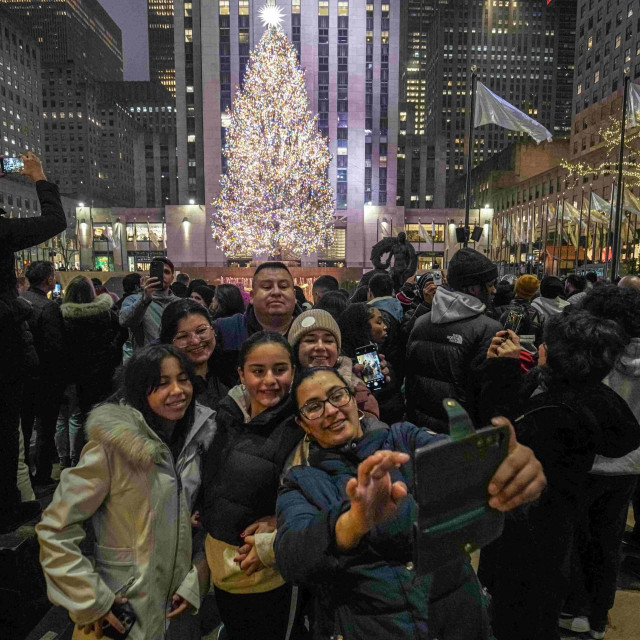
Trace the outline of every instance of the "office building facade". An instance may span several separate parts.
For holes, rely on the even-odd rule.
[[[176,147],[175,102],[168,90],[158,82],[134,81],[108,83],[105,87],[106,92],[119,104],[124,107],[140,126],[141,130],[135,141],[134,156],[135,191],[135,207],[161,207],[172,204],[177,204],[177,168]]]
[[[161,83],[175,99],[175,72],[174,49],[174,0],[147,0],[149,59],[149,70],[150,80]],[[185,2],[185,11],[189,11],[189,2]]]
[[[318,128],[328,139],[332,160],[329,175],[335,192],[338,241],[345,246],[342,261],[349,265],[369,265],[368,253],[381,215],[388,211],[389,218],[396,215],[398,92],[398,76],[400,41],[400,0],[367,3],[344,0],[277,0],[283,15],[282,28],[299,52],[301,65],[305,72],[310,111],[318,114]],[[219,191],[220,177],[224,170],[222,150],[225,142],[225,112],[231,105],[236,87],[240,85],[250,52],[265,32],[258,13],[262,4],[241,0],[219,0],[202,4],[174,0],[179,204],[197,203],[206,206],[210,217],[210,204]],[[220,263],[232,258],[219,253],[212,242],[210,257]],[[340,258],[322,256],[301,259],[311,264]]]

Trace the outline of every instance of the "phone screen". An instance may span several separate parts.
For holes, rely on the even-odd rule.
[[[363,365],[364,369],[362,375],[365,385],[372,390],[376,390],[382,388],[385,383],[385,377],[381,370],[380,360],[377,352],[377,348],[374,344],[370,344],[356,349],[356,358],[358,363]]]
[[[61,296],[61,285],[60,283],[56,283],[53,290],[52,295],[57,297]]]
[[[24,163],[22,159],[15,157],[2,157],[2,170],[4,174],[13,173],[17,173],[21,172],[24,168]]]

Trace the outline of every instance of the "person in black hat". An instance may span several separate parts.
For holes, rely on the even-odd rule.
[[[453,398],[459,401],[471,415],[475,414],[474,360],[484,361],[491,340],[503,325],[484,314],[494,292],[498,275],[496,266],[486,257],[473,249],[462,248],[451,259],[447,273],[449,288],[437,287],[430,311],[418,318],[409,336],[406,353],[406,399],[407,419],[415,424],[443,433],[448,431],[446,414],[441,401],[446,398]]]

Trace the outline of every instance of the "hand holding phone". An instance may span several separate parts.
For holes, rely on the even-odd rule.
[[[373,343],[357,348],[355,351],[357,362],[363,366],[362,377],[365,384],[370,390],[375,391],[379,390],[385,385],[386,381],[381,365],[377,350],[377,346]]]
[[[137,617],[130,603],[125,598],[123,602],[114,602],[110,614],[106,618],[105,623],[102,629],[104,636],[115,640],[125,640],[136,621]],[[118,624],[116,625],[112,617],[115,617]]]

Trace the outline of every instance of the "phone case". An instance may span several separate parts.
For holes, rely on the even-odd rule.
[[[115,628],[108,624],[103,627],[103,635],[114,640],[125,640],[136,621],[137,617],[133,608],[129,602],[118,604],[114,604],[111,609],[112,611],[125,628],[125,633],[123,634],[117,631]]]
[[[164,272],[164,264],[160,262],[156,262],[151,264],[149,274],[148,276],[158,278],[162,283]]]
[[[489,507],[488,485],[495,472],[508,453],[509,427],[494,427],[490,426],[456,440],[441,441],[416,450],[414,456],[416,487],[414,495],[419,507],[419,515],[414,527],[414,563],[417,571],[422,574],[429,573],[440,567],[455,561],[462,561],[466,555],[484,546],[498,537],[502,533],[504,518],[502,513]]]

